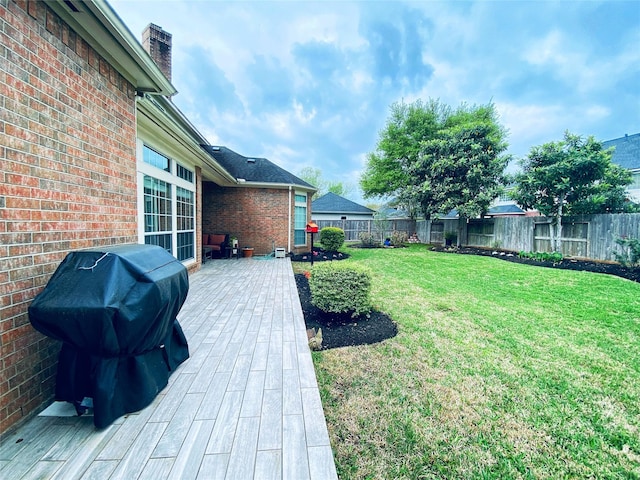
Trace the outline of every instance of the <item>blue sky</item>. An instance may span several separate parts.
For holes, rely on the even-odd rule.
[[[354,1],[305,2],[301,1],[111,0],[110,4],[137,38],[149,22],[158,25],[173,35],[173,83],[179,92],[173,101],[213,145],[224,145],[246,156],[265,157],[295,174],[305,167],[320,168],[324,179],[357,186],[369,152],[373,151],[393,102],[433,98],[449,105],[495,103],[502,124],[509,130],[509,152],[517,158],[525,156],[532,146],[561,139],[565,130],[606,140],[640,132],[640,1]],[[350,198],[362,202],[361,193],[356,189]]]

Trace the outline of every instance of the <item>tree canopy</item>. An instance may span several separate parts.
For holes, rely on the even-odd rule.
[[[552,218],[552,249],[560,252],[561,222],[563,215],[586,213],[613,213],[623,211],[626,199],[625,188],[631,181],[631,175],[623,168],[611,163],[612,151],[603,149],[602,143],[591,136],[585,138],[566,131],[562,141],[548,143],[533,147],[527,157],[521,163],[523,171],[515,176],[516,185],[510,196],[524,209],[536,209],[544,215]]]
[[[314,186],[319,190],[314,194],[313,199],[320,197],[329,192],[339,195],[343,197],[348,197],[352,193],[354,189],[353,185],[346,183],[329,181],[323,178],[322,170],[311,167],[306,167],[301,169],[297,176],[301,179]]]
[[[504,153],[507,147],[505,130],[498,122],[494,105],[469,106],[464,104],[454,110],[436,100],[429,100],[426,104],[419,100],[411,104],[396,103],[391,106],[391,115],[380,135],[376,150],[369,154],[366,168],[361,178],[361,186],[365,197],[379,196],[393,198],[411,212],[418,211],[427,218],[439,213],[445,213],[457,208],[459,215],[469,217],[480,215],[486,212],[490,204],[500,192],[504,181],[504,171],[509,159]]]

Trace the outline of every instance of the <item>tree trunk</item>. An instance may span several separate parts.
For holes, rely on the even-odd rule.
[[[561,252],[561,244],[562,226],[563,206],[566,196],[567,195],[563,194],[559,198],[559,204],[555,221],[556,221],[555,229],[555,237],[552,243],[554,253],[555,252]]]

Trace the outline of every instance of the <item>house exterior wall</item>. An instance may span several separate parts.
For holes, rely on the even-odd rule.
[[[227,233],[238,238],[240,248],[247,246],[254,247],[254,255],[263,255],[271,253],[274,247],[288,248],[290,240],[294,253],[307,250],[309,246],[293,248],[294,192],[285,189],[265,188],[237,188],[221,187],[210,182],[203,182],[203,204],[202,233]],[[311,195],[307,197],[307,221],[311,219],[310,211]]]
[[[36,332],[29,323],[27,311],[30,302],[43,287],[68,251],[87,247],[137,242],[136,179],[136,113],[133,87],[43,2],[0,0],[0,25],[2,68],[0,75],[0,100],[3,113],[0,121],[0,307],[0,431],[5,432],[52,400],[59,344]]]

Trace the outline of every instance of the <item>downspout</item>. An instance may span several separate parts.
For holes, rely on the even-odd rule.
[[[291,201],[292,187],[293,186],[289,185],[289,190],[288,211],[288,247],[287,251],[292,253],[291,240],[292,212],[291,205]]]

